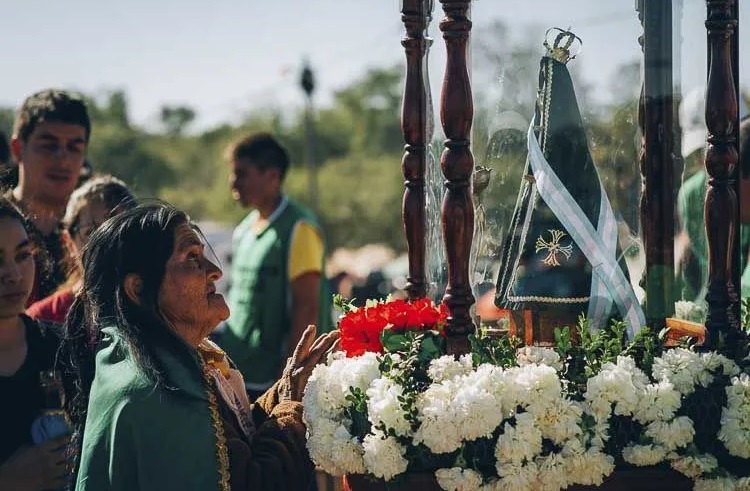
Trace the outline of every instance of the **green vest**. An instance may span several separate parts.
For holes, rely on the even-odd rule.
[[[682,223],[690,239],[692,248],[698,267],[699,278],[677,278],[684,282],[682,294],[686,300],[693,300],[702,290],[706,286],[708,271],[708,249],[704,216],[704,206],[707,189],[706,172],[702,170],[685,180],[678,195],[678,209]],[[748,260],[748,248],[750,248],[750,226],[746,224],[741,224],[739,242],[741,268],[743,272],[741,293],[742,297],[750,296],[750,270],[746,267]],[[704,301],[702,297],[697,301]]]
[[[250,387],[259,389],[272,384],[279,376],[288,351],[288,338],[291,326],[291,293],[288,278],[289,253],[294,226],[301,220],[321,229],[310,211],[285,197],[281,205],[270,218],[269,225],[257,236],[252,230],[252,225],[257,218],[257,213],[252,213],[245,218],[236,229],[233,238],[233,246],[231,286],[228,297],[231,314],[219,343],[236,365]],[[330,331],[330,298],[324,274],[321,281],[318,333]]]
[[[109,327],[102,330],[105,336],[102,347],[96,356],[96,374],[91,390],[82,446],[80,468],[75,487],[76,491],[220,491],[222,474],[217,448],[219,437],[216,433],[206,387],[197,356],[194,364],[179,359],[169,352],[159,347],[153,347],[155,355],[164,369],[174,389],[166,389],[149,382],[137,368],[129,352],[113,328]]]

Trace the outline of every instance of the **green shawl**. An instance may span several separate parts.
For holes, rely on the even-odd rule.
[[[155,355],[165,371],[168,380],[177,387],[168,388],[151,383],[137,368],[131,355],[112,327],[102,329],[105,336],[96,358],[96,375],[92,386],[83,440],[79,473],[75,491],[224,491],[229,489],[227,450],[214,395],[208,392],[198,355],[192,367],[164,349],[157,349]]]

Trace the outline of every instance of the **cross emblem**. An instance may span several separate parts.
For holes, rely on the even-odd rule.
[[[558,255],[561,254],[568,260],[572,254],[572,242],[565,246],[561,245],[560,240],[567,234],[559,230],[551,229],[547,231],[551,234],[551,240],[547,241],[542,234],[537,238],[535,246],[536,246],[535,252],[544,251],[544,250],[549,251],[547,255],[542,261],[543,264],[554,267],[561,265],[558,259]]]

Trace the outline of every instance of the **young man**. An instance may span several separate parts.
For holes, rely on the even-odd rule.
[[[39,92],[27,98],[17,113],[10,144],[12,156],[19,169],[17,186],[6,194],[30,219],[35,229],[34,233],[45,251],[48,261],[38,261],[34,288],[29,303],[48,296],[65,281],[64,255],[61,222],[69,196],[75,188],[80,177],[91,129],[90,121],[85,104],[82,99],[63,91],[50,89]]]
[[[323,273],[324,246],[320,227],[310,211],[287,197],[282,189],[289,162],[287,152],[271,135],[262,133],[249,136],[230,148],[231,186],[233,197],[244,207],[253,209],[235,230],[233,237],[231,287],[228,295],[231,315],[219,341],[243,374],[251,398],[261,394],[277,379],[287,358],[309,324],[317,324],[319,334],[330,328],[330,310],[327,304],[326,283]]]

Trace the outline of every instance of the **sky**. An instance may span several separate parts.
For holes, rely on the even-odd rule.
[[[276,107],[295,109],[304,103],[297,79],[304,59],[308,59],[315,71],[318,84],[315,96],[317,105],[329,105],[334,91],[351,83],[372,67],[402,65],[404,57],[400,41],[403,34],[399,0],[210,0],[28,0],[22,1],[0,0],[0,30],[5,48],[0,75],[0,105],[15,107],[30,93],[51,86],[77,89],[95,95],[115,89],[126,90],[134,122],[149,127],[158,124],[157,113],[162,104],[188,104],[198,112],[195,129],[204,129],[225,122],[235,122],[254,109]],[[632,0],[474,0],[471,14],[476,30],[500,18],[520,37],[532,27],[569,27],[585,41],[578,63],[584,79],[593,85],[595,98],[606,101],[610,94],[609,86],[618,75],[617,66],[641,56],[637,38],[641,31]],[[680,23],[682,33],[679,70],[685,88],[698,86],[705,77],[705,1],[685,0]],[[429,61],[433,92],[437,98],[444,64],[444,45],[437,32]],[[741,1],[740,28],[740,45],[750,46],[750,6]],[[741,62],[740,78],[750,84],[750,63]],[[437,0],[432,32],[443,13]]]

